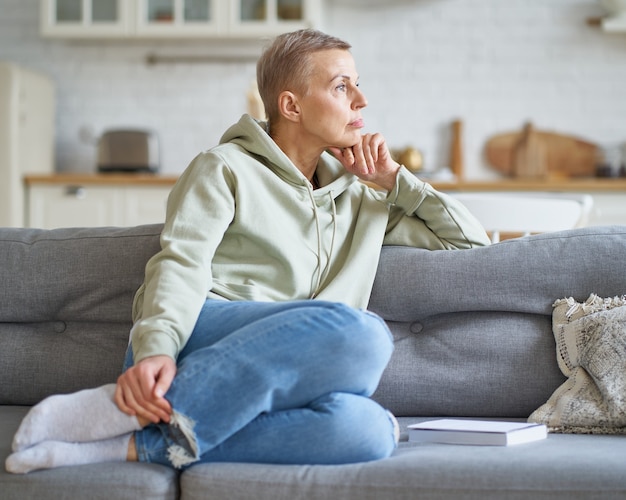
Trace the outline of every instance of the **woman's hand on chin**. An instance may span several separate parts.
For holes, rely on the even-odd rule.
[[[374,134],[366,134],[361,137],[361,141],[354,145],[346,148],[332,147],[328,148],[331,153],[337,158],[348,172],[352,173],[361,179],[365,181],[374,183],[389,191],[393,190],[395,186],[396,178],[400,165],[392,159],[384,138],[379,132]]]

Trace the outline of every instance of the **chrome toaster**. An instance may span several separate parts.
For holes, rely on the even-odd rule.
[[[160,154],[158,136],[153,132],[148,130],[128,129],[113,129],[103,133],[98,142],[97,161],[98,172],[146,172],[157,173],[160,168]]]

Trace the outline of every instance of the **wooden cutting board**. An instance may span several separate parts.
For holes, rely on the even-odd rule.
[[[487,141],[485,148],[485,156],[489,164],[501,173],[515,177],[526,178],[572,177],[595,176],[598,146],[593,143],[568,135],[538,130],[529,122],[521,131],[499,134],[492,137]]]

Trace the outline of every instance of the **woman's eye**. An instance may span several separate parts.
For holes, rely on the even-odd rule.
[[[342,92],[346,90],[346,86],[345,84],[341,84],[336,88],[337,90]]]

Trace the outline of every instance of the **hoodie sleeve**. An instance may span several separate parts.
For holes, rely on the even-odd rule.
[[[212,283],[211,262],[216,250],[234,214],[234,182],[230,171],[220,157],[212,153],[204,153],[195,158],[179,179],[169,196],[165,224],[160,238],[161,250],[147,262],[145,274],[145,281],[135,300],[135,323],[131,332],[131,338],[135,362],[154,355],[168,355],[175,359],[189,338]]]
[[[392,205],[384,245],[400,245],[431,249],[464,249],[488,245],[490,241],[484,229],[475,217],[459,202],[453,198],[437,191],[428,184],[420,180],[403,167],[398,172],[395,189],[388,193],[386,201]]]

